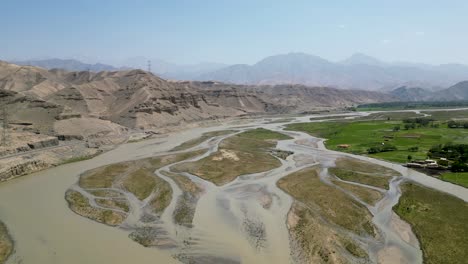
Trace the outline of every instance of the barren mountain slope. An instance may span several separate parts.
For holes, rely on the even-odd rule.
[[[217,102],[225,102],[231,97],[237,97],[237,101],[232,99],[229,101],[229,105],[240,107],[247,104],[244,102],[250,102],[254,101],[256,106],[263,104],[266,112],[278,113],[279,112],[297,113],[325,107],[330,108],[345,107],[368,102],[375,102],[394,101],[397,99],[390,95],[377,92],[358,90],[346,90],[324,87],[310,87],[302,85],[292,85],[256,86],[227,84],[215,82],[191,82],[190,84],[213,98]]]
[[[380,93],[362,91],[342,90],[320,87],[309,87],[298,85],[257,86],[233,85],[210,82],[169,82],[143,70],[131,70],[93,73],[89,72],[68,72],[60,70],[49,70],[28,66],[21,66],[0,62],[0,87],[3,91],[2,104],[9,104],[14,122],[30,122],[35,126],[46,126],[40,131],[54,134],[54,122],[65,122],[62,120],[85,118],[91,123],[107,120],[128,128],[153,129],[195,121],[261,113],[296,112],[311,110],[317,107],[342,107],[360,103],[388,101],[394,98]]]

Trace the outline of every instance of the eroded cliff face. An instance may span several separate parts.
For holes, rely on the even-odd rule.
[[[4,164],[0,170],[0,181],[5,181],[16,177],[21,176],[45,169],[50,167],[51,165],[44,161],[39,159],[27,160],[21,160],[15,159],[17,160]]]
[[[390,100],[388,96],[376,93],[357,91],[347,91],[320,87],[316,88],[295,85],[261,86],[235,85],[213,82],[174,82],[165,80],[142,70],[115,71],[94,73],[84,71],[80,72],[69,72],[61,70],[48,70],[36,67],[15,65],[0,61],[0,108],[7,110],[11,134],[30,136],[11,139],[14,143],[6,148],[0,150],[0,179],[5,179],[28,173],[58,164],[66,159],[79,157],[83,152],[72,153],[68,155],[57,155],[52,151],[47,152],[56,158],[51,159],[45,156],[40,156],[33,159],[27,156],[30,151],[58,145],[59,140],[64,142],[77,141],[71,148],[83,147],[88,150],[93,151],[103,146],[117,144],[125,141],[131,133],[143,131],[157,133],[175,126],[180,127],[196,121],[221,119],[249,115],[283,113],[297,113],[324,107],[342,107],[361,102],[376,102]],[[15,161],[5,160],[6,156],[25,152],[25,156],[17,157]],[[42,141],[48,137],[53,138]]]
[[[9,101],[8,104],[18,112],[13,118],[21,122],[41,123],[40,132],[54,134],[53,123],[57,120],[73,118],[94,118],[109,121],[128,128],[153,129],[207,119],[224,118],[252,114],[303,112],[318,107],[343,107],[362,102],[370,102],[390,100],[389,96],[377,93],[358,91],[349,91],[320,87],[309,87],[296,85],[259,86],[235,85],[212,82],[169,82],[143,70],[135,70],[93,73],[87,72],[68,72],[57,70],[49,70],[27,66],[19,66],[2,62],[0,66],[0,100]],[[40,122],[33,122],[39,118]]]
[[[11,132],[9,134],[9,142],[8,146],[0,146],[0,157],[11,155],[19,154],[33,150],[36,150],[55,146],[59,146],[59,141],[57,137],[38,135],[31,133],[25,132],[21,133]]]

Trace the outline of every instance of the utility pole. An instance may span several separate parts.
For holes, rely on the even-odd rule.
[[[151,60],[147,60],[149,61],[146,63],[148,63],[147,66],[147,71],[151,73]]]
[[[87,67],[87,74],[88,82],[92,81],[91,80],[91,72],[90,67]]]
[[[2,130],[2,146],[6,147],[9,143],[9,132],[8,130],[9,126],[8,113],[5,105],[2,110],[2,117],[3,121]]]

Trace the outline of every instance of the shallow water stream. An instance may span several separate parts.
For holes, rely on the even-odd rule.
[[[237,125],[225,125],[207,128],[195,128],[188,131],[170,134],[166,137],[123,145],[90,160],[60,166],[0,184],[0,217],[6,224],[15,240],[16,251],[9,263],[39,264],[66,263],[110,263],[114,264],[143,263],[177,263],[176,256],[180,259],[187,257],[203,263],[291,263],[288,231],[286,225],[287,214],[292,204],[292,198],[277,187],[276,183],[280,178],[306,167],[319,164],[324,168],[332,166],[337,158],[349,156],[391,168],[401,173],[403,177],[392,181],[389,190],[380,203],[368,209],[375,215],[373,221],[380,230],[382,238],[378,241],[369,241],[372,261],[390,263],[422,263],[421,251],[408,225],[399,219],[390,209],[397,203],[400,194],[398,185],[407,178],[439,190],[445,191],[468,201],[468,192],[465,188],[444,182],[393,163],[327,150],[323,144],[323,140],[312,137],[304,133],[282,131],[284,123],[267,123],[261,119],[250,122],[250,128]],[[197,182],[203,185],[204,192],[198,201],[192,227],[188,228],[175,225],[171,218],[177,197],[181,192],[172,180],[163,176],[171,185],[174,190],[173,201],[162,215],[160,225],[179,246],[175,249],[146,248],[129,239],[127,231],[102,225],[75,214],[68,207],[64,198],[65,191],[76,182],[80,174],[92,168],[122,161],[167,154],[168,150],[187,140],[198,137],[205,132],[228,129],[246,130],[258,126],[285,133],[295,139],[279,141],[277,148],[295,152],[282,162],[282,166],[269,172],[241,176],[232,182],[220,187],[196,177]],[[197,148],[210,147],[210,153],[217,150],[217,145],[223,137],[218,137],[216,141],[205,142]],[[309,117],[301,117],[289,122],[309,121]],[[167,171],[170,166],[166,166],[155,172]],[[138,221],[136,216],[127,221]]]

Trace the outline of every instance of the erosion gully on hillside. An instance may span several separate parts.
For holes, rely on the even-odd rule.
[[[465,190],[447,184],[438,184],[434,179],[395,164],[359,156],[327,150],[322,140],[304,133],[283,130],[285,123],[307,121],[310,117],[288,119],[283,122],[255,121],[247,126],[231,125],[204,130],[208,132],[225,131],[206,135],[202,139],[168,151],[144,155],[140,159],[121,163],[126,165],[113,171],[114,176],[96,188],[82,182],[83,177],[102,168],[94,169],[81,175],[81,179],[69,188],[66,197],[72,210],[79,214],[108,225],[117,227],[129,234],[130,238],[154,251],[168,252],[176,260],[186,263],[323,263],[422,263],[422,253],[418,242],[409,225],[400,219],[392,210],[400,196],[400,184],[410,179],[440,190],[449,192],[463,199],[468,200]],[[261,149],[265,154],[273,156],[279,152],[270,149],[282,150],[273,167],[261,172],[239,175],[229,180],[216,181],[209,178],[200,166],[186,166],[205,160],[243,162],[238,152],[228,149],[223,142],[259,127],[285,135],[283,139],[267,140],[274,147]],[[352,180],[340,175],[339,170],[345,162],[355,165],[352,169],[361,176]],[[144,181],[149,178],[158,179],[152,189],[146,190],[144,185],[128,182],[129,177],[136,177]],[[127,254],[133,254],[133,259],[138,262],[139,256],[135,248],[129,246]],[[383,185],[368,181],[366,177],[375,177],[388,182]],[[143,147],[157,149],[158,145],[146,145],[139,143]],[[21,248],[21,244],[15,260],[21,260]],[[152,170],[151,176],[144,173],[143,169]],[[123,259],[111,263],[125,263]],[[112,153],[106,153],[108,159],[112,157]],[[307,194],[311,190],[318,193]]]

